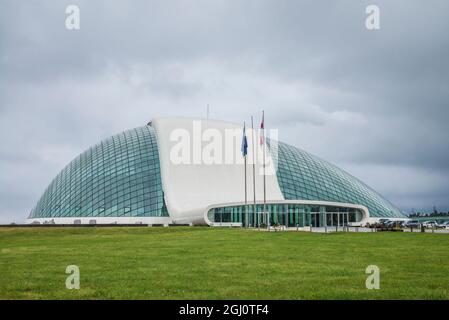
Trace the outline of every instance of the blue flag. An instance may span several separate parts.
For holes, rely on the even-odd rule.
[[[248,146],[246,134],[246,127],[244,123],[243,133],[241,149],[242,155],[245,157],[247,154],[247,150]]]

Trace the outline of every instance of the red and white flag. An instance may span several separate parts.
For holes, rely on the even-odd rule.
[[[260,137],[260,145],[263,145],[264,143],[264,111],[263,111],[261,124],[260,125],[261,132]]]

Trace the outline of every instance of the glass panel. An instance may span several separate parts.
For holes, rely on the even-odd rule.
[[[48,217],[98,217],[109,216],[113,217],[126,216],[168,216],[163,196],[156,136],[153,128],[148,125],[123,132],[104,140],[85,151],[67,165],[53,180],[47,188],[30,215],[30,218]]]
[[[344,171],[329,163],[302,150],[279,141],[271,152],[278,165],[277,170],[277,176],[282,193],[287,200],[316,200],[348,203],[365,205],[370,210],[370,216],[375,217],[389,216],[390,217],[404,217],[399,210],[373,190],[359,180]],[[270,145],[269,138],[266,142]]]

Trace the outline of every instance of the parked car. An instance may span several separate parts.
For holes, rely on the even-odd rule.
[[[399,229],[403,228],[404,222],[404,221],[395,220],[388,222],[388,227],[390,228]]]
[[[401,229],[402,228],[406,227],[405,226],[406,221],[402,220],[400,221],[399,221]]]
[[[430,228],[428,229],[437,228],[437,224],[436,221],[426,221],[421,224],[425,227],[423,228]]]
[[[386,228],[400,229],[403,228],[404,222],[405,221],[393,220],[389,220],[384,224]]]
[[[370,228],[378,228],[383,227],[383,224],[390,219],[386,219],[382,218],[383,219],[380,219],[375,222],[367,223],[365,226],[365,227]]]
[[[405,221],[404,227],[407,228],[418,228],[422,225],[421,224],[419,221],[415,220],[410,220],[406,222]]]
[[[444,229],[446,228],[445,221],[440,222],[436,221],[436,228],[440,229]]]
[[[449,221],[442,221],[437,223],[437,227],[441,229],[449,229]]]
[[[387,225],[392,222],[391,220],[382,218],[383,219],[379,219],[377,224],[377,228],[378,227],[382,228],[383,226],[384,228],[389,226]]]
[[[384,222],[383,223],[383,227],[388,228],[390,228],[394,226],[395,222],[396,221],[388,220]]]

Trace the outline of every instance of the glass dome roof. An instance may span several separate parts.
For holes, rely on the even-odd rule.
[[[156,136],[153,128],[149,126],[143,126],[120,133],[102,141],[85,151],[68,164],[52,181],[30,214],[29,218],[76,217],[153,217],[168,216],[164,201],[160,173],[160,167]]]
[[[271,143],[273,157],[277,154],[274,161],[278,161],[277,176],[280,187],[285,199],[292,200],[316,200],[338,202],[364,205],[369,209],[370,217],[394,217],[403,218],[405,217],[398,209],[372,189],[356,178],[346,172],[331,164],[296,147],[280,142],[276,143]]]

